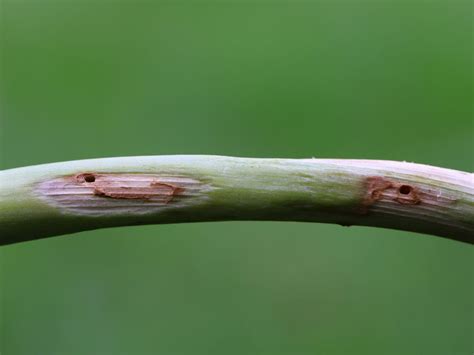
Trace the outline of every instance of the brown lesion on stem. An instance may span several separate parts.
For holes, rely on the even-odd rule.
[[[393,182],[387,179],[377,176],[372,177],[365,178],[365,196],[363,204],[365,206],[369,206],[382,198],[384,192],[388,189],[393,187]]]
[[[35,190],[38,196],[65,212],[73,212],[81,214],[97,215],[124,214],[139,214],[152,213],[167,208],[173,208],[186,206],[201,202],[207,198],[207,193],[212,187],[196,179],[180,175],[161,173],[117,173],[87,172],[63,176],[40,182]]]
[[[140,175],[135,176],[130,174],[98,174],[89,172],[76,175],[75,179],[79,184],[88,186],[93,188],[92,195],[103,197],[117,199],[130,199],[139,200],[162,199],[163,203],[166,204],[172,201],[174,197],[184,192],[185,188],[173,184],[160,181],[160,180],[151,178],[147,179],[136,179],[144,176]]]
[[[420,188],[412,184],[409,184],[396,181],[380,176],[370,176],[364,179],[364,197],[361,210],[364,214],[368,212],[368,208],[380,200],[391,200],[404,205],[417,205],[422,203]]]

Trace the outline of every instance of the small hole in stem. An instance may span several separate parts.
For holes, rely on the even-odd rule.
[[[91,174],[87,174],[89,175],[84,175],[84,181],[90,183],[91,183],[95,181],[95,176]]]
[[[412,187],[408,185],[403,185],[399,187],[399,191],[401,195],[402,194],[407,195],[411,193],[412,189]]]

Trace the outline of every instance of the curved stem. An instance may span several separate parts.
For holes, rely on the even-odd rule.
[[[291,159],[261,159],[214,156],[149,156],[96,159],[56,163],[0,171],[0,245],[107,227],[144,224],[234,220],[266,220],[319,222],[383,227],[424,233],[474,244],[474,197],[473,174],[413,163],[369,160]]]

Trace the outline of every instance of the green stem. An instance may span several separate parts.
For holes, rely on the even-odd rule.
[[[149,156],[96,159],[49,164],[0,171],[0,245],[8,244],[105,227],[143,224],[235,220],[305,221],[383,227],[424,233],[474,244],[474,197],[473,174],[418,164],[388,161],[311,159],[259,159],[212,156]]]

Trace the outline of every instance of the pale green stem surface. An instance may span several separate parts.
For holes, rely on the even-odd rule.
[[[413,163],[369,160],[293,159],[262,159],[213,156],[185,156],[175,155],[94,159],[47,164],[0,171],[0,245],[8,244],[107,227],[131,225],[209,221],[248,220],[300,221],[372,226],[419,232],[474,244],[474,197],[473,174]],[[82,174],[91,174],[98,179],[92,182],[83,181]],[[155,195],[147,196],[150,191]]]

